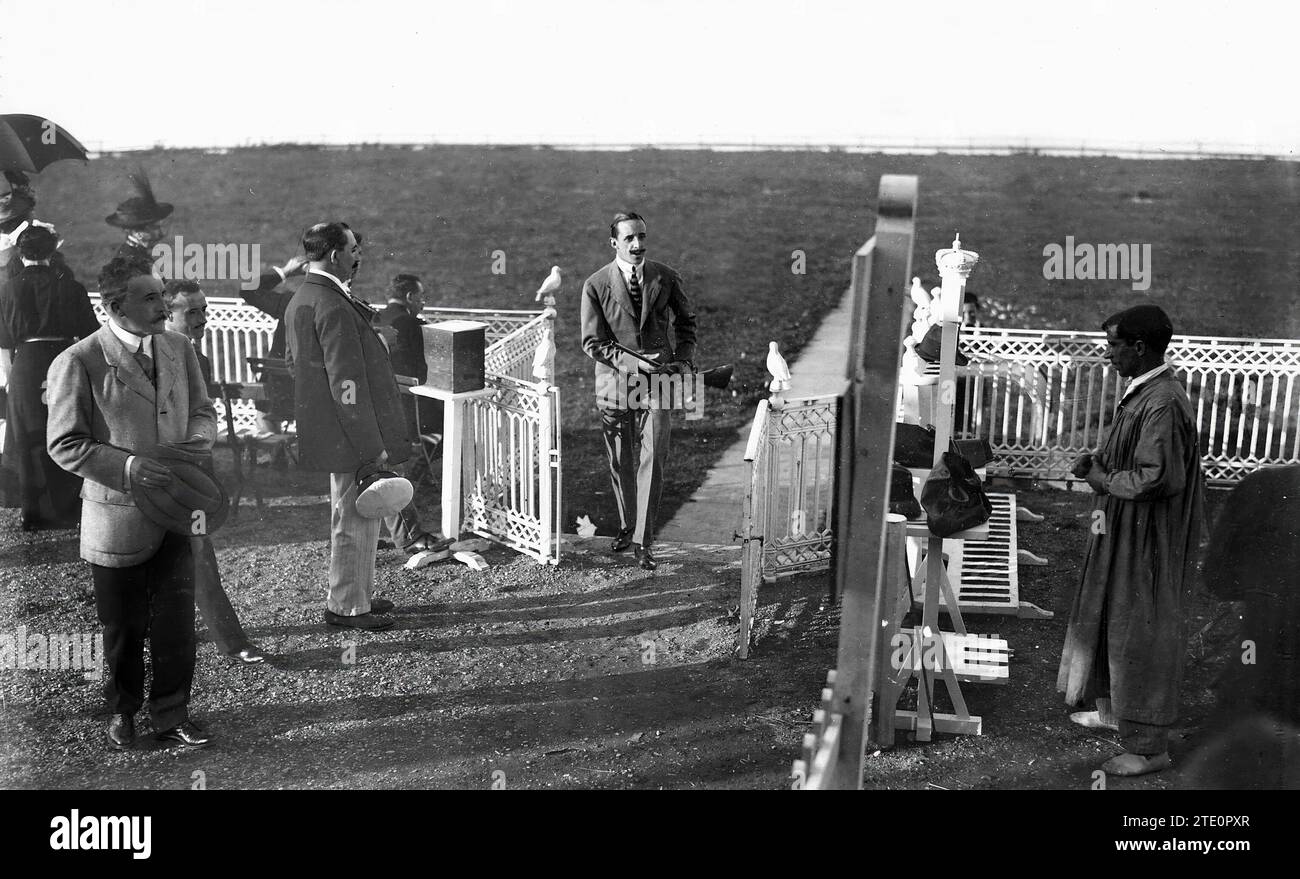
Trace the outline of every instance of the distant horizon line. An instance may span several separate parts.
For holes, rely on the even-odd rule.
[[[1300,160],[1295,148],[1272,145],[1253,145],[1206,141],[1166,142],[1158,145],[1117,141],[1019,138],[911,139],[866,139],[846,140],[776,139],[672,141],[492,140],[475,141],[432,138],[378,138],[341,142],[322,137],[318,139],[199,145],[173,145],[157,143],[151,145],[109,146],[101,142],[83,142],[92,157],[156,151],[194,151],[219,154],[242,149],[302,148],[344,151],[372,148],[392,148],[418,151],[431,148],[448,147],[539,149],[621,152],[643,150],[750,152],[779,151],[802,152],[840,152],[910,155],[956,154],[967,155],[1036,155],[1066,157],[1104,157],[1158,159],[1271,159],[1290,161]]]

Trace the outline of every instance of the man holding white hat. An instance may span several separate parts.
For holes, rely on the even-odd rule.
[[[360,239],[344,222],[314,224],[302,237],[303,249],[309,262],[305,281],[285,308],[286,358],[295,383],[295,407],[301,467],[330,472],[331,504],[331,560],[325,621],[331,625],[370,630],[391,628],[393,620],[379,615],[392,609],[391,602],[371,597],[381,517],[400,511],[411,500],[412,484],[386,469],[409,458],[411,443],[388,351],[372,326],[373,308],[351,295],[348,285],[361,261]]]

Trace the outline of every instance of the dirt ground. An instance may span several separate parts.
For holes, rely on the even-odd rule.
[[[104,711],[100,686],[77,671],[0,670],[0,786],[22,788],[444,788],[785,788],[838,639],[838,609],[826,603],[826,574],[801,575],[763,588],[755,648],[747,662],[734,658],[739,586],[739,549],[664,546],[657,572],[642,572],[627,557],[608,554],[606,537],[568,544],[560,567],[544,567],[501,547],[484,553],[491,569],[478,573],[451,561],[408,573],[399,550],[380,551],[376,592],[396,602],[395,628],[375,635],[331,628],[321,622],[328,539],[324,486],[309,476],[258,468],[258,479],[269,501],[260,514],[250,506],[215,536],[226,588],[251,636],[274,655],[264,666],[240,666],[200,643],[191,713],[218,741],[203,752],[176,752],[153,745],[146,716],[137,717],[141,742],[133,752],[113,753],[103,745]],[[1055,620],[970,619],[970,630],[1002,634],[1015,650],[1008,686],[966,685],[966,699],[985,722],[982,737],[937,736],[930,744],[901,740],[894,750],[869,756],[864,777],[869,788],[1089,788],[1092,770],[1116,749],[1113,740],[1072,727],[1053,687],[1066,615],[1086,532],[1087,495],[1048,490],[1020,492],[1020,502],[1048,516],[1044,523],[1020,523],[1020,545],[1050,558],[1051,566],[1021,568],[1022,598],[1059,612]],[[22,533],[9,509],[0,513],[0,633],[97,632],[89,577],[72,532]],[[1172,788],[1212,698],[1207,688],[1219,661],[1213,655],[1190,666],[1173,771],[1112,786]],[[1213,619],[1220,606],[1199,601],[1188,612],[1193,633]]]

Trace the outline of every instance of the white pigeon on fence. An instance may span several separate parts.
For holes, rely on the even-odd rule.
[[[773,377],[768,389],[773,392],[789,390],[791,376],[788,365],[784,358],[780,353],[777,341],[771,341],[769,345],[769,351],[766,362],[766,368]]]
[[[554,294],[560,289],[562,282],[561,269],[557,266],[553,266],[547,278],[543,281],[536,294],[535,301],[541,301],[544,296],[548,298],[547,305],[553,305]]]
[[[931,300],[930,295],[926,293],[919,277],[913,277],[910,290],[910,296],[912,300],[917,307],[929,307]]]

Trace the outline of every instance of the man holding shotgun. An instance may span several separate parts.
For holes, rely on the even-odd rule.
[[[684,375],[695,372],[696,320],[678,273],[669,266],[645,259],[647,230],[644,218],[634,213],[617,213],[610,225],[610,244],[616,258],[585,281],[582,293],[582,346],[595,362],[595,384],[613,490],[621,524],[610,548],[617,553],[634,546],[639,567],[652,571],[657,566],[651,551],[669,441],[671,403],[641,390],[652,375]]]

